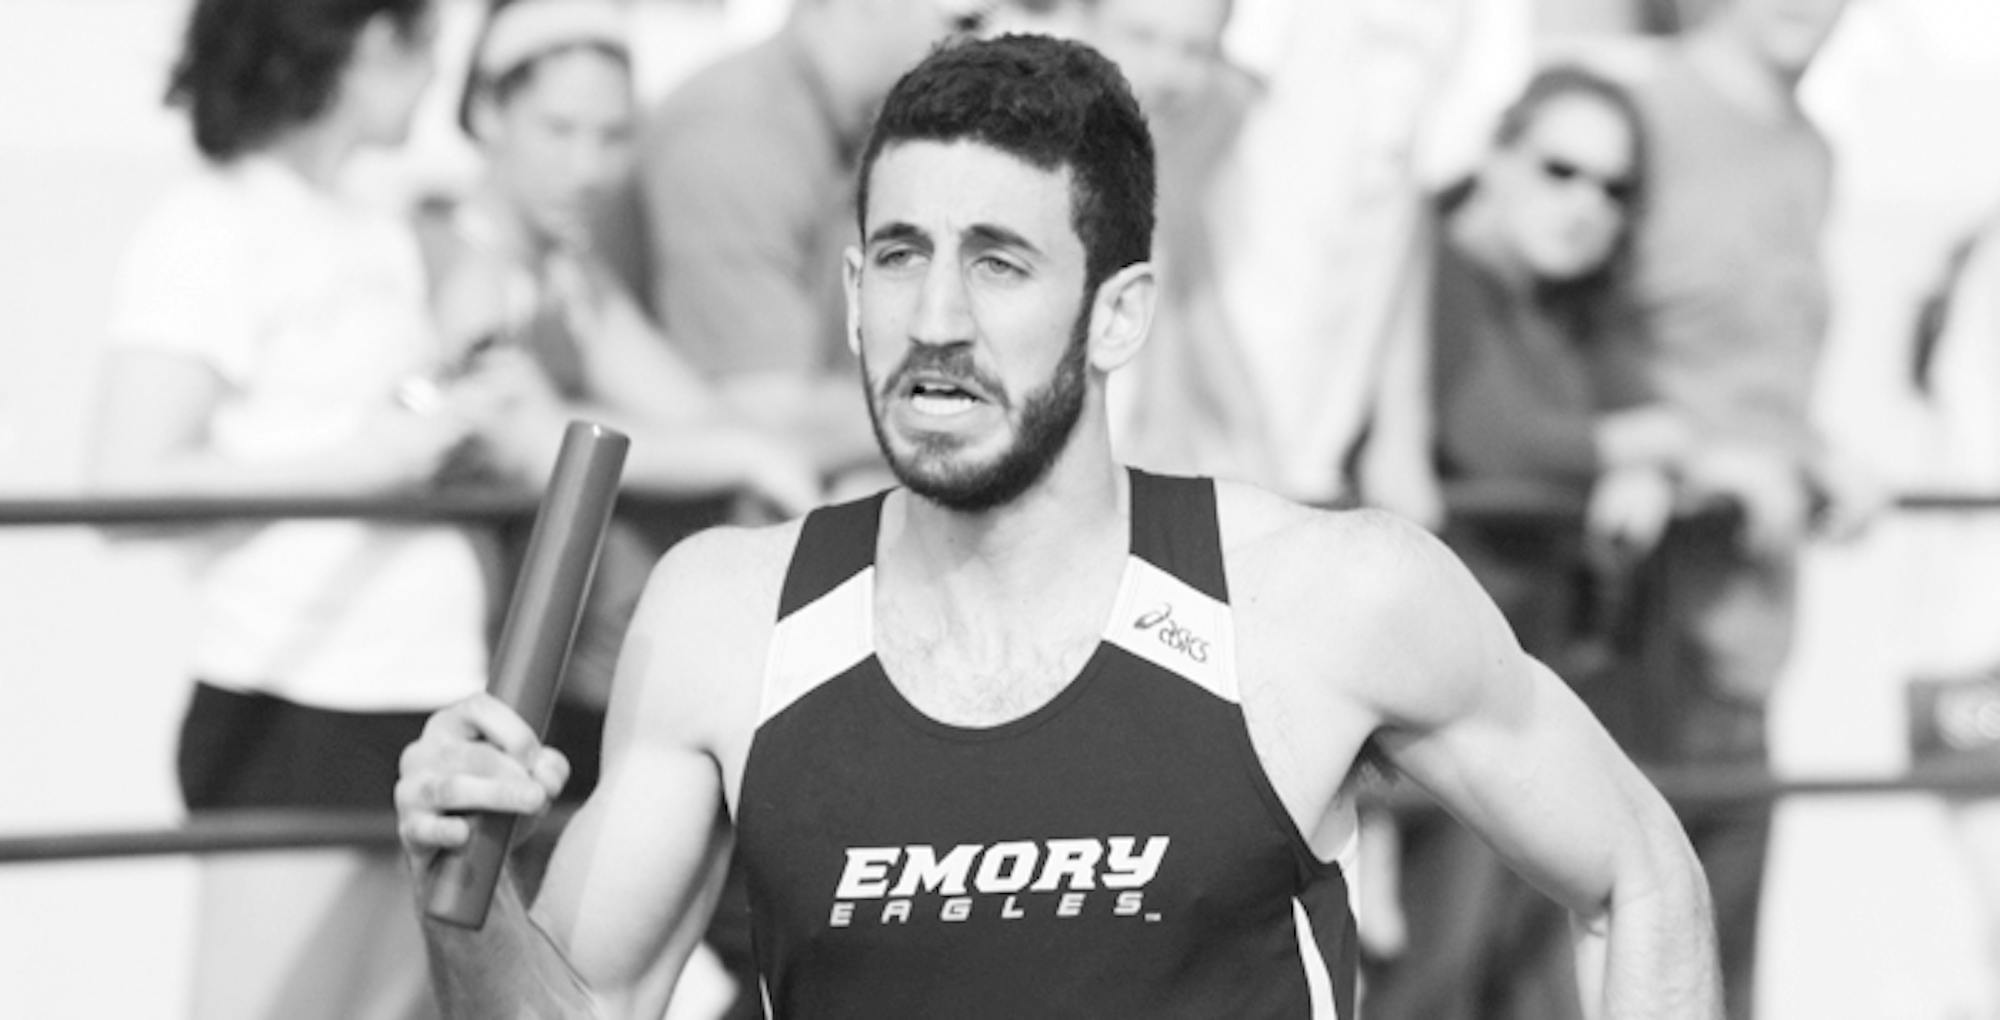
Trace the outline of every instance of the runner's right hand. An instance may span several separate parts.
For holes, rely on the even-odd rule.
[[[501,701],[482,691],[431,715],[419,739],[403,751],[395,793],[399,836],[414,873],[421,874],[438,852],[463,847],[471,835],[470,812],[501,812],[533,817],[547,811],[571,774],[569,763],[559,751],[543,745],[527,722]]]

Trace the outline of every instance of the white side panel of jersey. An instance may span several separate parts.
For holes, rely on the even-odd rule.
[[[1311,1020],[1341,1020],[1334,997],[1332,976],[1315,938],[1311,919],[1304,905],[1295,898],[1292,902],[1295,925],[1308,988]]]
[[[830,592],[776,623],[769,646],[758,726],[766,722],[823,683],[838,676],[872,654],[873,567],[854,575]]]

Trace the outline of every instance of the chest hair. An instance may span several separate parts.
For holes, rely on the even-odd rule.
[[[934,607],[890,605],[877,606],[876,652],[894,685],[918,710],[944,723],[967,726],[992,726],[1022,717],[1056,697],[1082,670],[1098,646],[1103,620],[1079,607],[1063,610],[1021,606],[955,618]]]

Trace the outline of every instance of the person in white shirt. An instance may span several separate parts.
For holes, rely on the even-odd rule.
[[[458,372],[459,357],[430,325],[419,247],[404,218],[354,200],[341,187],[352,154],[402,142],[431,75],[437,15],[430,0],[196,0],[170,84],[169,102],[186,109],[204,165],[141,223],[118,272],[90,466],[98,490],[126,494],[356,496],[416,492],[434,483],[510,398],[507,379]],[[187,533],[201,609],[188,665],[196,684],[179,740],[179,781],[188,809],[388,807],[399,753],[428,712],[485,687],[487,606],[482,563],[472,534],[451,524],[338,520],[289,520],[212,526]],[[204,861],[192,1016],[404,1017],[427,1007],[422,958],[393,854],[339,852],[211,857]]]

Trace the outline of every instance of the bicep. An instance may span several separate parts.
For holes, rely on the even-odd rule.
[[[1528,879],[1575,910],[1588,911],[1605,902],[1617,880],[1631,836],[1663,823],[1657,795],[1563,680],[1522,650],[1497,608],[1462,565],[1438,544],[1409,569],[1420,580],[1407,588],[1402,612],[1379,632],[1392,644],[1380,654],[1394,657],[1384,723],[1376,738],[1389,760],[1492,846]]]
[[[1632,828],[1643,824],[1643,779],[1563,682],[1534,659],[1522,654],[1487,678],[1486,699],[1476,707],[1427,731],[1384,733],[1379,739],[1390,761],[1491,846],[1527,879],[1572,909],[1585,913],[1604,903],[1615,884],[1620,846]]]
[[[721,822],[721,782],[709,757],[691,749],[653,746],[628,748],[607,759],[604,779],[563,835],[533,909],[537,920],[563,946],[572,966],[614,1015],[660,1016],[680,970],[702,934],[720,886],[729,851],[728,829]]]
[[[711,533],[685,539],[658,564],[637,608],[619,662],[605,728],[604,777],[559,843],[535,907],[537,918],[564,948],[574,968],[615,1015],[659,1016],[684,964],[704,931],[723,882],[732,842],[721,759],[745,710],[754,711],[755,685],[743,682],[757,674],[740,651],[756,634],[724,590],[757,572],[744,569],[740,556]]]

